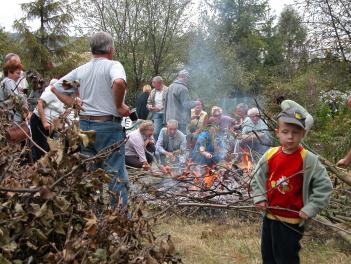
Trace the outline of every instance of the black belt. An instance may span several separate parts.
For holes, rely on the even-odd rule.
[[[87,120],[91,121],[104,122],[109,121],[116,122],[120,123],[122,121],[122,117],[118,117],[111,115],[99,116],[85,115],[81,115],[79,116],[80,120]]]

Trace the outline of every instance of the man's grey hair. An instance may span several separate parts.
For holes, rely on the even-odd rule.
[[[247,113],[248,116],[255,115],[259,115],[260,113],[257,107],[252,107],[254,108],[249,109]]]
[[[186,79],[189,78],[190,75],[188,71],[184,69],[182,70],[178,73],[178,78],[182,79]]]
[[[152,81],[154,81],[159,83],[163,83],[163,78],[160,76],[157,76],[153,77]]]
[[[112,37],[111,34],[110,34],[106,32],[96,32],[92,37],[90,41],[90,45],[92,54],[107,54],[111,52],[114,47],[114,42]]]
[[[18,57],[20,56],[14,53],[9,53],[5,55],[4,59],[4,63],[6,63],[12,59],[14,57],[20,58]]]
[[[177,129],[178,127],[178,121],[173,119],[171,119],[167,121],[167,125],[173,125],[171,124],[176,125]]]

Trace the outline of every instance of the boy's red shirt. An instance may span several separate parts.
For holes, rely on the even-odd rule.
[[[299,146],[298,150],[294,153],[290,154],[285,154],[282,150],[281,146],[277,151],[268,161],[268,172],[266,185],[268,205],[271,207],[278,207],[290,209],[298,212],[303,206],[303,197],[302,193],[303,185],[303,154],[302,156],[303,147]],[[274,215],[286,218],[293,218],[299,219],[299,215],[298,213],[281,210],[276,210],[272,209],[268,212]]]

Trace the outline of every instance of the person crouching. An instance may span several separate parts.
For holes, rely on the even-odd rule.
[[[32,158],[34,163],[41,158],[45,153],[41,150],[49,151],[49,146],[47,141],[47,137],[51,136],[53,131],[53,121],[60,116],[60,114],[64,113],[65,111],[64,105],[51,90],[51,86],[48,86],[44,91],[38,100],[37,106],[33,112],[30,122],[31,129],[33,141],[38,145],[41,149],[34,145],[32,147]],[[55,79],[50,80],[50,85],[54,85],[57,80]]]
[[[213,166],[225,157],[225,148],[219,132],[220,128],[218,126],[218,120],[212,117],[210,117],[208,121],[205,129],[198,135],[196,143],[192,153],[192,161],[197,164],[204,165]]]
[[[154,131],[154,127],[152,121],[144,121],[137,130],[135,130],[128,134],[129,138],[125,146],[125,159],[126,165],[137,168],[143,168],[148,171],[153,160],[153,154],[151,154],[155,152],[155,145],[153,135]]]
[[[167,127],[161,129],[156,145],[156,154],[160,161],[162,165],[165,165],[166,160],[175,162],[175,161],[179,162],[179,156],[184,154],[186,150],[186,137],[178,128],[178,122],[172,119],[167,122]]]

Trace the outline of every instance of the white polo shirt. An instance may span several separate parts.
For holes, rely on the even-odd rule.
[[[64,105],[56,96],[51,90],[51,86],[47,87],[46,87],[40,98],[43,102],[44,106],[43,104],[44,113],[48,122],[52,123],[54,119],[58,118],[60,114],[61,114],[65,111],[64,106]],[[39,112],[38,114],[37,106],[33,112],[39,117]]]
[[[64,91],[62,85],[63,80],[70,81],[78,80],[80,83],[79,96],[83,103],[84,112],[81,113],[84,115],[100,116],[107,115],[119,116],[116,108],[114,96],[112,92],[112,86],[114,81],[118,79],[122,79],[126,82],[126,76],[125,71],[121,63],[117,61],[110,60],[106,58],[94,58],[89,62],[75,69],[62,78],[54,85],[60,92]]]

